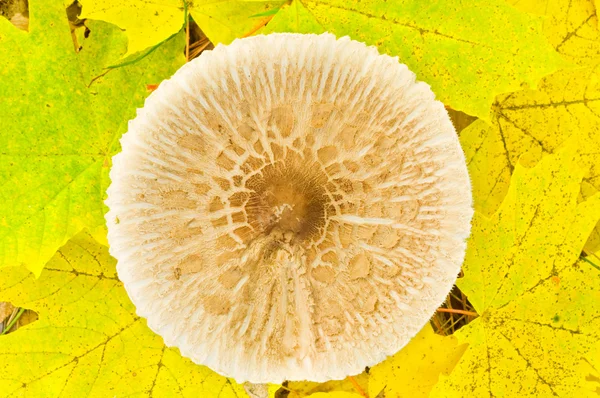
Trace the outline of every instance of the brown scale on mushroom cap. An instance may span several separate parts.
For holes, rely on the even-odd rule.
[[[242,39],[204,54],[186,65],[151,94],[122,139],[123,152],[115,156],[107,202],[110,251],[118,259],[118,272],[140,315],[148,318],[148,325],[184,355],[238,381],[269,382],[340,379],[375,364],[402,348],[425,324],[451,288],[462,262],[472,214],[470,184],[461,148],[449,118],[426,84],[417,82],[406,66],[364,44],[331,35],[276,34]]]

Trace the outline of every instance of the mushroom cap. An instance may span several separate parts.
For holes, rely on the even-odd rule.
[[[139,315],[147,319],[149,327],[193,361],[242,382],[262,383],[289,380],[327,381],[355,374],[397,352],[425,325],[451,289],[463,261],[472,213],[471,189],[464,156],[449,116],[426,83],[418,82],[407,66],[365,44],[331,35],[272,34],[236,40],[228,46],[220,45],[185,65],[150,95],[121,140],[122,152],[113,158],[106,216],[111,254],[118,260],[117,271]]]

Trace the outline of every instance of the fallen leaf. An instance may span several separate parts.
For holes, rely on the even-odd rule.
[[[445,337],[436,334],[428,323],[401,351],[365,372],[353,377],[356,383],[371,397],[375,397],[382,392],[386,398],[402,397],[427,397],[431,389],[441,373],[448,374],[459,360],[467,346],[459,346],[456,338],[451,336]],[[289,392],[288,398],[303,398],[309,396],[314,396],[317,392],[330,394],[343,392],[356,394],[357,390],[354,384],[347,378],[339,381],[334,380],[324,383],[302,382],[289,382],[286,388]]]
[[[598,29],[598,20],[593,0],[510,0],[507,1],[518,9],[529,13],[543,15],[545,19],[543,26],[544,33],[553,47],[568,61],[581,66],[594,66],[600,59],[600,33]]]
[[[365,398],[361,395],[356,393],[345,392],[341,392],[338,391],[334,392],[330,392],[328,393],[320,392],[313,394],[310,395],[306,398]]]
[[[79,53],[75,53],[65,10],[60,1],[42,2],[30,1],[31,17],[30,33],[19,30],[0,17],[0,85],[2,133],[0,141],[0,267],[23,264],[38,276],[46,262],[66,241],[85,227],[92,229],[100,240],[105,233],[104,206],[102,202],[105,196],[111,157],[119,150],[119,138],[147,95],[146,83],[160,81],[169,76],[184,62],[182,36],[177,36],[147,57],[132,65],[107,71],[104,67],[115,63],[125,51],[126,37],[117,27],[101,22],[87,21],[91,32]]]
[[[573,70],[563,70],[543,79],[536,90],[525,90],[498,96],[494,105],[489,125],[482,121],[476,121],[460,133],[460,141],[466,156],[472,181],[475,209],[489,215],[494,213],[502,201],[509,185],[510,177],[518,159],[526,152],[531,163],[544,154],[552,153],[564,143],[571,139],[579,141],[584,166],[590,169],[584,180],[580,199],[585,199],[600,190],[600,165],[597,161],[600,151],[600,70],[597,65],[600,61],[600,32],[597,27],[597,17],[591,0],[573,0],[568,2],[555,0],[520,0],[514,5],[528,11],[544,12],[548,16],[543,29],[548,39],[565,58],[587,67]],[[585,247],[590,253],[600,249],[600,223],[591,235]]]
[[[502,0],[445,0],[427,3],[417,0],[405,0],[389,3],[384,0],[371,0],[359,2],[349,2],[345,0],[293,0],[291,5],[282,7],[267,26],[263,32],[290,31],[303,33],[329,31],[339,36],[347,35],[356,40],[377,46],[382,53],[399,56],[400,60],[416,73],[417,78],[430,84],[438,99],[455,109],[488,120],[490,107],[497,94],[518,89],[524,83],[535,87],[540,78],[555,71],[566,64],[547,42],[542,32],[542,18],[517,11]]]
[[[201,28],[206,35],[214,44],[221,43],[226,44],[252,30],[261,21],[251,16],[278,9],[286,0],[232,0],[210,1],[168,0],[157,2],[153,2],[141,0],[133,0],[125,2],[117,0],[81,0],[83,8],[81,18],[97,19],[113,23],[126,31],[128,38],[128,46],[126,56],[138,52],[163,41],[181,29],[184,23],[184,1],[188,2],[190,14]]]
[[[313,33],[318,34],[328,31],[326,27],[322,25],[300,0],[293,0],[290,4],[282,7],[280,11],[276,14],[266,27],[260,32],[266,34],[276,32],[290,32],[308,34]]]
[[[578,204],[576,200],[585,171],[572,145],[567,148],[545,157],[534,168],[528,169],[520,164],[516,165],[507,195],[499,210],[489,219],[480,213],[476,213],[463,269],[465,276],[457,282],[481,316],[455,333],[460,343],[468,343],[469,347],[449,376],[443,376],[432,392],[432,397],[498,396],[509,397],[587,396],[590,392],[586,386],[586,363],[600,370],[600,274],[598,270],[578,259],[586,239],[600,217],[600,194]],[[554,277],[561,279],[556,285]]]
[[[553,153],[567,142],[574,141],[579,144],[582,165],[589,168],[584,177],[580,199],[585,199],[600,190],[600,164],[597,160],[600,155],[600,67],[589,67],[573,71],[560,71],[542,80],[538,90],[526,90],[500,96],[495,105],[491,126],[478,120],[460,133],[460,141],[465,153],[472,182],[475,209],[488,215],[495,212],[507,192],[512,173],[522,155],[528,153],[522,161],[531,165],[543,155]],[[585,247],[592,252],[600,247],[600,226],[595,230]]]
[[[386,398],[394,398],[409,397],[413,398],[428,397],[431,390],[438,380],[440,374],[449,374],[456,364],[467,347],[458,345],[458,340],[453,336],[442,336],[435,334],[431,325],[427,324],[410,342],[409,344],[396,354],[370,369],[369,376],[369,397],[375,397],[383,390]]]
[[[318,392],[328,393],[337,392],[357,393],[357,390],[354,384],[348,377],[342,380],[332,380],[322,383],[303,381],[295,381],[289,382],[286,388],[289,392],[288,398],[303,398],[311,394],[315,394]],[[366,372],[360,373],[362,374],[352,376],[356,384],[364,391],[368,391],[369,376]]]
[[[0,396],[57,397],[120,397],[134,395],[164,397],[241,397],[245,394],[242,386],[182,357],[176,349],[167,348],[160,337],[151,331],[144,320],[135,315],[135,310],[116,274],[115,264],[106,247],[98,244],[89,234],[82,232],[73,238],[55,254],[38,279],[21,266],[4,269],[0,281],[0,299],[35,310],[39,315],[39,320],[0,338]]]

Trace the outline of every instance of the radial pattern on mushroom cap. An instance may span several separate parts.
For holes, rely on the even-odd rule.
[[[204,54],[186,65],[151,94],[121,140],[123,151],[115,156],[107,202],[110,252],[118,261],[117,271],[139,313],[169,346],[177,346],[183,355],[239,381],[266,382],[340,379],[375,364],[401,349],[426,323],[452,287],[463,259],[472,216],[470,183],[463,154],[449,116],[425,83],[415,81],[415,75],[395,58],[379,54],[375,48],[344,38],[338,40],[332,35],[275,34],[242,39]]]

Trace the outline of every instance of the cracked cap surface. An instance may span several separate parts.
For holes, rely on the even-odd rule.
[[[123,151],[114,157],[107,202],[110,252],[118,260],[117,271],[140,315],[148,319],[149,327],[195,362],[242,382],[262,383],[289,380],[325,381],[359,373],[398,351],[423,327],[451,289],[463,260],[472,212],[471,189],[464,156],[446,111],[425,83],[415,81],[415,75],[395,58],[379,54],[376,49],[346,38],[337,39],[332,35],[273,34],[242,39],[204,54],[187,64],[151,94],[121,140]]]

